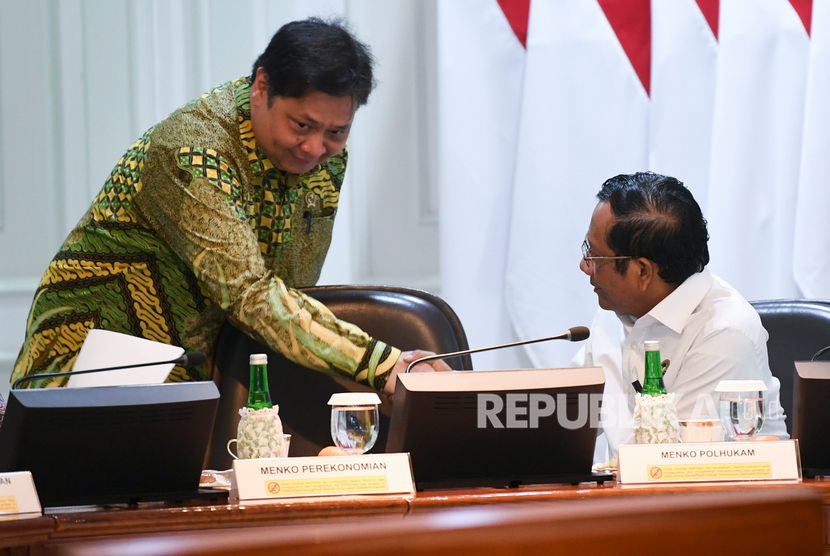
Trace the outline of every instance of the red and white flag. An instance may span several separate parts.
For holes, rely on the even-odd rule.
[[[531,2],[523,104],[510,232],[510,243],[506,279],[506,293],[512,321],[520,338],[546,337],[577,325],[590,325],[597,300],[579,266],[581,244],[588,227],[598,189],[606,178],[645,169],[648,159],[650,60],[650,0],[604,0],[597,2]],[[550,343],[527,346],[533,366],[566,366],[574,352],[573,345]]]
[[[789,0],[585,0],[578,2],[531,1],[526,54],[511,37],[495,1],[456,0],[439,3],[441,47],[454,44],[459,51],[441,53],[442,244],[445,294],[462,300],[464,326],[488,332],[479,345],[507,341],[499,277],[503,274],[504,297],[516,337],[525,339],[549,335],[579,324],[589,324],[597,305],[586,276],[579,271],[580,248],[601,183],[615,174],[649,170],[676,176],[691,189],[709,222],[711,267],[750,299],[804,296],[830,298],[830,220],[824,213],[829,200],[830,104],[830,0]],[[533,366],[567,366],[574,347],[550,342],[527,348]],[[505,50],[507,35],[517,48]]]
[[[808,298],[830,299],[830,218],[827,211],[830,206],[830,101],[830,9],[830,2],[826,0],[816,0],[813,10],[810,29],[811,43],[808,71],[804,131],[803,135],[794,245],[794,275],[801,294]]]
[[[793,277],[793,243],[803,128],[809,43],[808,25],[789,0],[721,0],[718,64],[708,206],[704,209],[709,221],[711,269],[736,287],[747,299],[797,297],[799,293]]]
[[[704,211],[707,203],[717,63],[717,45],[719,0],[675,0],[671,2],[652,2],[652,47],[649,158],[648,169],[659,173],[676,177],[688,187]]]

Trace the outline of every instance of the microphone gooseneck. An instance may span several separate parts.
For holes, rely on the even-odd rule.
[[[571,328],[567,331],[561,334],[555,336],[517,342],[482,348],[464,350],[450,353],[438,354],[417,359],[409,363],[405,371],[407,374],[416,365],[422,363],[439,359],[505,348],[559,339],[570,341],[582,341],[587,339],[590,335],[590,331],[587,327],[581,326]]]
[[[815,354],[813,356],[810,361],[816,361],[825,353],[829,351],[830,351],[830,346],[828,346],[821,349]]]
[[[145,362],[127,365],[121,365],[103,368],[92,369],[54,373],[45,373],[28,375],[20,378],[13,383],[12,389],[18,389],[20,384],[31,381],[52,378],[60,378],[69,376],[142,367],[146,367],[167,364],[172,364],[182,366],[187,368],[199,366],[205,364],[207,360],[206,356],[203,352],[197,351],[192,352],[187,352],[175,359],[165,361]]]

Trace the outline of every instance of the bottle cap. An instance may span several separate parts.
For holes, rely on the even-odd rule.
[[[249,365],[267,365],[267,354],[251,354],[249,360]]]
[[[343,393],[336,393],[332,395],[327,405],[338,406],[376,405],[382,404],[380,398],[377,394],[370,392],[347,392]]]
[[[653,341],[645,341],[644,344],[644,351],[659,351],[660,349],[660,342],[655,340],[651,340]]]

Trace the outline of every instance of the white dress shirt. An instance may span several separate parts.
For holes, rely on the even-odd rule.
[[[663,379],[668,393],[674,393],[678,419],[692,419],[717,418],[718,396],[714,389],[721,380],[763,380],[768,389],[765,393],[766,413],[763,433],[784,439],[788,438],[779,397],[779,380],[773,377],[769,368],[766,344],[768,336],[756,311],[734,288],[705,269],[690,277],[640,319],[622,316],[600,309],[594,319],[589,340],[573,361],[577,365],[600,366],[604,369],[606,381],[601,414],[601,421],[608,447],[608,454],[596,452],[595,461],[604,462],[616,457],[619,445],[628,441],[633,433],[634,380],[644,383],[644,340],[660,341],[661,360],[670,362]]]

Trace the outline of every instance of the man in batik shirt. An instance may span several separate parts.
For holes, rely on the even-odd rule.
[[[227,318],[254,338],[309,368],[347,377],[392,394],[395,374],[423,352],[403,352],[336,318],[327,308],[295,289],[316,284],[328,249],[347,160],[345,145],[356,109],[366,103],[373,86],[371,52],[340,24],[312,18],[283,26],[256,62],[251,76],[226,83],[174,112],[139,139],[118,162],[92,206],[66,240],[40,282],[27,323],[27,334],[12,375],[12,381],[29,374],[70,371],[89,328],[103,328],[212,354],[220,328]],[[176,367],[168,380],[177,381],[210,379],[211,360],[195,370]],[[66,379],[27,382],[28,387],[64,385]],[[440,361],[433,368],[448,370]]]

